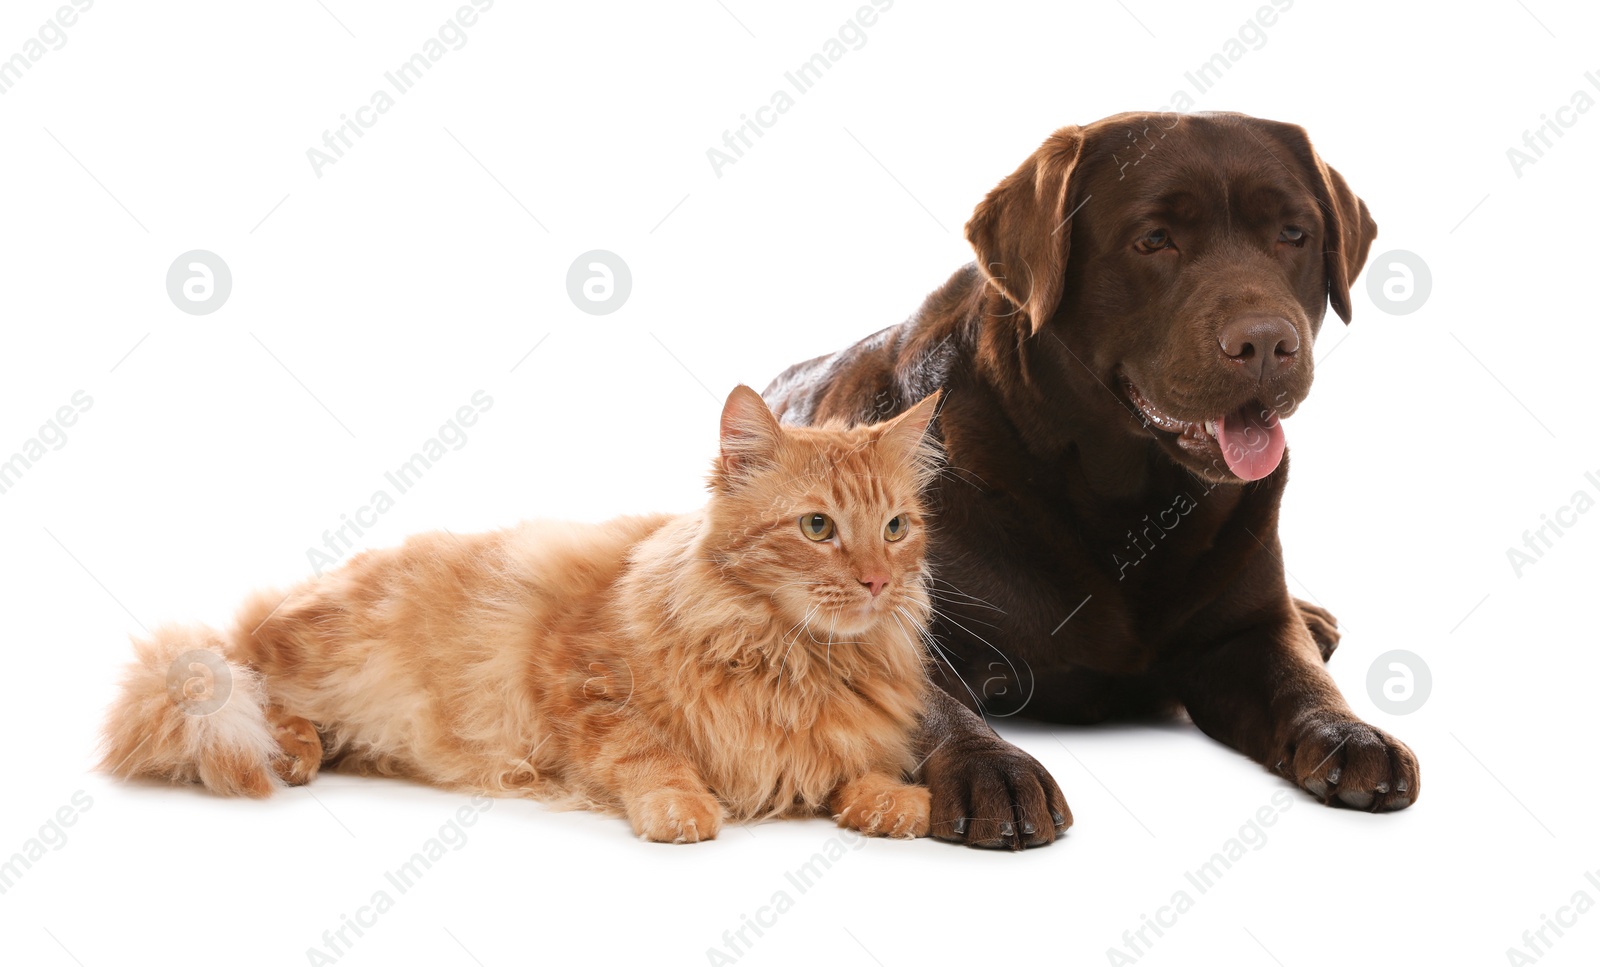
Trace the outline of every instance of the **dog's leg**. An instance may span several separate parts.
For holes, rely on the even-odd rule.
[[[1338,645],[1341,638],[1337,619],[1329,610],[1295,597],[1293,603],[1318,647],[1324,662],[1328,661]]]
[[[1073,822],[1064,796],[1047,770],[1030,755],[1000,738],[979,716],[937,687],[929,688],[927,705],[915,742],[915,753],[923,762],[912,778],[928,786],[932,803],[930,836],[975,847],[1017,850],[1050,843]]]
[[[1405,744],[1359,719],[1348,706],[1322,663],[1317,645],[1296,613],[1287,606],[1281,615],[1202,654],[1185,676],[1183,699],[1193,721],[1209,735],[1237,749],[1304,788],[1325,803],[1379,812],[1402,809],[1415,802],[1421,789],[1418,760]]]

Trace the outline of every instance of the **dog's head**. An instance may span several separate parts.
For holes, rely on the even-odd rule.
[[[1300,406],[1312,383],[1312,345],[1329,303],[1346,323],[1351,318],[1350,285],[1364,264],[1377,228],[1365,205],[1316,153],[1302,127],[1235,114],[1125,115],[1058,131],[980,203],[965,229],[987,279],[1003,296],[1013,322],[1044,342],[1039,351],[1060,357],[1062,376],[1085,391],[1077,394],[1131,433],[1154,436],[1174,460],[1210,481],[1258,480],[1278,468],[1285,445],[1279,419]]]

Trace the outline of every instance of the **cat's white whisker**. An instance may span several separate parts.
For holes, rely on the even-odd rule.
[[[780,640],[788,641],[790,634],[808,623],[812,615],[821,606],[818,604],[812,604],[799,620],[786,631]],[[798,640],[798,632],[794,637]]]
[[[942,585],[942,588],[929,588],[930,593],[936,593],[947,597],[954,596],[985,608],[1005,613],[1003,609],[985,599],[962,591],[949,582],[938,578],[930,577],[929,584]]]
[[[800,635],[796,634],[786,650],[780,664],[780,674],[777,687],[782,688],[783,677],[786,670],[788,657]],[[791,631],[803,625],[809,626],[810,617],[821,605],[813,605],[796,625],[791,627]]]
[[[950,622],[976,639],[1000,656],[1009,668],[1014,679],[1020,687],[1024,679],[1013,661],[999,648],[980,635],[963,625],[947,612],[935,608],[933,612],[935,616]],[[1030,697],[1032,677],[1031,667],[1029,667]]]
[[[942,604],[948,607],[953,606],[962,606],[968,603],[966,602],[944,598],[936,592],[930,591],[930,597],[935,605]],[[966,619],[976,624],[998,630],[998,626],[991,622],[981,620],[971,615],[967,615]]]
[[[903,609],[895,609],[907,619],[922,641],[928,646],[927,653],[937,661],[941,661],[957,679],[972,698],[976,708],[981,709],[983,704],[976,693],[960,674],[955,665],[933,635]]]
[[[1013,672],[1017,671],[1010,658],[996,646],[963,624],[947,611],[935,607],[931,610],[934,617],[948,621],[976,639],[999,655],[1011,667]]]

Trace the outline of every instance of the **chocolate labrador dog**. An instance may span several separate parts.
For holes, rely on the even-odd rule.
[[[1377,232],[1366,206],[1316,153],[1302,127],[1234,114],[1122,115],[1059,130],[984,199],[965,228],[978,260],[957,271],[908,321],[783,373],[765,395],[789,423],[881,421],[939,389],[945,400],[937,425],[950,464],[931,495],[938,533],[931,551],[939,607],[933,633],[944,663],[921,737],[922,777],[933,790],[933,834],[979,847],[1019,848],[1051,842],[1072,820],[1062,793],[1039,762],[995,735],[980,714],[1079,724],[1183,708],[1201,729],[1329,803],[1379,812],[1407,807],[1420,793],[1418,761],[1406,745],[1355,717],[1322,664],[1339,639],[1333,616],[1288,594],[1277,534],[1278,508],[1289,470],[1281,418],[1295,412],[1312,384],[1312,346],[1328,305],[1348,323],[1351,285]]]

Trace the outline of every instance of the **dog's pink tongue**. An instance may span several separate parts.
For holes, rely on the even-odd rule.
[[[1227,466],[1237,476],[1249,482],[1271,474],[1280,464],[1286,445],[1286,438],[1280,422],[1275,412],[1259,403],[1250,403],[1223,418],[1218,425],[1217,436]]]

